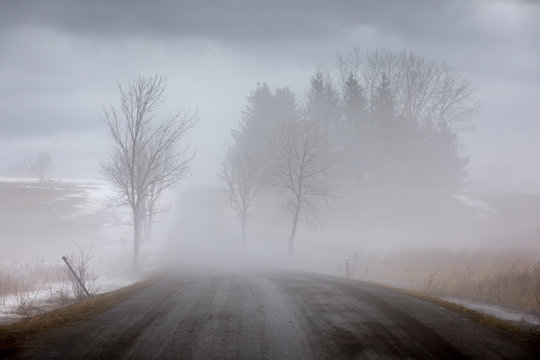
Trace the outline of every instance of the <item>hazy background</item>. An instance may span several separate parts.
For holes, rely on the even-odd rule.
[[[109,142],[98,116],[102,104],[116,104],[118,97],[117,84],[140,74],[160,73],[169,78],[165,111],[182,107],[199,109],[199,123],[188,139],[197,150],[192,175],[185,187],[218,184],[216,173],[225,147],[230,141],[230,130],[238,123],[248,95],[260,81],[267,81],[271,87],[289,86],[303,101],[309,79],[317,65],[333,63],[338,52],[347,52],[354,46],[366,52],[379,48],[411,51],[435,61],[444,61],[470,77],[484,107],[472,120],[475,130],[460,135],[461,153],[470,156],[469,191],[539,192],[540,188],[540,123],[537,118],[540,110],[540,4],[533,1],[301,1],[199,1],[195,3],[166,1],[156,4],[144,1],[101,1],[83,2],[61,1],[7,1],[0,3],[0,176],[10,176],[21,161],[40,152],[50,152],[55,167],[52,176],[58,178],[101,178],[100,165],[109,155]]]

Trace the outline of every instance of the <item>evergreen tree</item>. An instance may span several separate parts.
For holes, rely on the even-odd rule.
[[[338,92],[330,81],[325,80],[323,74],[318,70],[310,81],[310,88],[308,91],[308,101],[306,107],[306,115],[309,120],[317,124],[333,146],[339,145],[338,132],[340,116],[340,102]]]
[[[324,83],[323,76],[321,72],[317,71],[310,81],[310,87],[307,94],[308,100],[306,107],[306,111],[307,117],[311,120],[320,124],[324,122],[324,116],[323,107],[325,94],[324,87]]]
[[[274,92],[272,115],[274,124],[276,128],[281,127],[285,124],[290,122],[297,121],[301,114],[297,104],[296,95],[287,87],[283,88],[277,88]]]
[[[273,113],[273,95],[270,90],[269,86],[265,83],[257,84],[257,88],[253,91],[247,99],[247,104],[240,122],[238,130],[233,130],[232,134],[236,144],[242,151],[260,155],[265,152],[268,140],[267,137],[273,126],[272,111]]]
[[[394,96],[390,88],[390,83],[386,75],[383,72],[380,84],[375,89],[371,101],[370,115],[372,123],[377,132],[379,139],[383,142],[391,141],[395,134],[397,118],[396,117],[395,101]]]
[[[382,73],[380,84],[376,86],[372,95],[370,105],[370,126],[373,127],[375,140],[373,144],[374,170],[377,184],[389,184],[395,181],[395,170],[397,166],[397,162],[396,155],[399,151],[398,147],[399,139],[398,121],[395,108],[395,101],[394,96],[390,88],[390,84],[385,73]]]
[[[346,125],[345,126],[352,129],[358,129],[359,132],[365,132],[368,124],[366,119],[367,105],[367,100],[365,96],[364,91],[357,78],[350,73],[343,87],[343,93],[341,102],[342,104],[342,109]]]
[[[357,78],[351,73],[348,77],[343,86],[341,101],[342,119],[339,130],[341,142],[343,146],[342,167],[342,175],[349,181],[357,184],[367,182],[370,176],[371,169],[370,148],[372,148],[373,136],[373,130],[369,125],[367,110],[367,100],[365,96],[364,91]]]
[[[459,189],[466,174],[466,167],[469,161],[467,157],[460,157],[457,150],[457,134],[447,127],[436,129],[432,127],[424,129],[425,139],[421,152],[423,159],[423,166],[418,173],[423,177],[419,181],[424,187],[436,187],[451,190]]]

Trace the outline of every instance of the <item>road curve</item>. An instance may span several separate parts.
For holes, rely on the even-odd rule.
[[[315,274],[279,271],[186,271],[179,275],[172,276],[154,285],[122,304],[78,327],[46,333],[26,343],[23,349],[16,357],[26,359],[343,359],[516,359],[538,358],[538,350],[532,345],[515,340],[501,331],[477,323],[432,303],[374,285]]]

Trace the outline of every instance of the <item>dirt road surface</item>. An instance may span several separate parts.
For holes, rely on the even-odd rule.
[[[268,271],[190,270],[170,277],[150,287],[124,303],[80,326],[42,334],[38,337],[27,342],[16,358],[33,359],[342,359],[514,359],[540,358],[538,350],[531,344],[517,340],[502,331],[475,322],[432,303],[374,285],[327,276],[296,272]]]

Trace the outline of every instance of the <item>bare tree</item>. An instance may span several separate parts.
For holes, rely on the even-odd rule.
[[[338,54],[335,63],[337,75],[338,75],[342,84],[345,84],[350,77],[356,80],[360,79],[361,71],[361,67],[363,62],[361,53],[359,48],[355,47],[348,53],[342,54]]]
[[[52,165],[51,154],[42,152],[37,154],[36,161],[36,171],[37,177],[41,180],[39,181],[44,181],[48,179],[52,170]]]
[[[185,147],[179,148],[179,144],[187,131],[193,127],[197,113],[182,111],[164,118],[160,121],[156,121],[157,112],[165,97],[166,81],[164,77],[156,75],[151,77],[138,77],[128,83],[126,87],[119,85],[120,99],[120,110],[113,107],[103,109],[102,118],[106,125],[113,142],[113,151],[110,161],[103,165],[104,174],[118,192],[121,203],[130,207],[132,215],[134,235],[133,258],[134,269],[138,266],[139,250],[141,235],[141,226],[147,211],[148,202],[155,203],[164,190],[177,185],[186,178],[194,155]]]
[[[230,203],[240,221],[243,246],[246,246],[247,241],[246,234],[246,225],[252,201],[262,186],[262,165],[259,156],[240,151],[237,146],[231,146],[226,153],[220,176],[226,183]]]
[[[326,200],[330,195],[328,183],[332,163],[329,154],[330,147],[325,136],[316,122],[302,119],[284,125],[275,143],[273,151],[275,159],[274,176],[275,184],[284,191],[287,198],[287,205],[292,217],[292,226],[289,238],[289,252],[292,256],[294,249],[294,242],[297,231],[298,222],[309,217],[316,218],[321,200]]]
[[[362,85],[371,97],[383,77],[387,77],[396,100],[396,110],[399,117],[417,122],[421,127],[430,127],[434,129],[444,129],[461,130],[464,126],[464,122],[470,114],[478,110],[479,105],[470,81],[458,70],[444,63],[438,63],[411,52],[396,52],[383,49],[374,51],[363,56],[358,49],[354,48],[350,53],[338,55],[336,63],[337,73],[344,82],[348,76],[363,80]]]
[[[152,226],[155,222],[154,218],[161,213],[165,213],[171,207],[167,206],[163,206],[159,201],[163,192],[167,190],[169,187],[164,185],[161,181],[151,182],[148,191],[143,203],[143,213],[142,220],[143,234],[146,240],[151,240]]]
[[[148,193],[145,198],[143,202],[143,206],[142,225],[142,235],[146,241],[151,240],[152,225],[153,225],[155,216],[167,210],[158,209],[158,200],[160,199],[162,190],[164,189],[160,189],[159,184],[152,184],[149,188]]]
[[[400,117],[415,121],[423,128],[428,127],[435,129],[446,129],[458,130],[464,127],[463,120],[479,108],[470,80],[462,75],[460,71],[444,63],[436,63],[414,53],[400,52],[394,52],[387,50],[379,50],[366,55],[366,70],[364,74],[367,89],[371,91],[379,84],[383,75],[387,76],[396,99],[396,109]]]
[[[41,181],[46,181],[50,176],[51,172],[53,168],[52,158],[50,154],[45,152],[40,152],[34,157],[24,159],[18,167],[17,166],[16,172],[21,175],[25,177],[33,178],[37,178]]]

